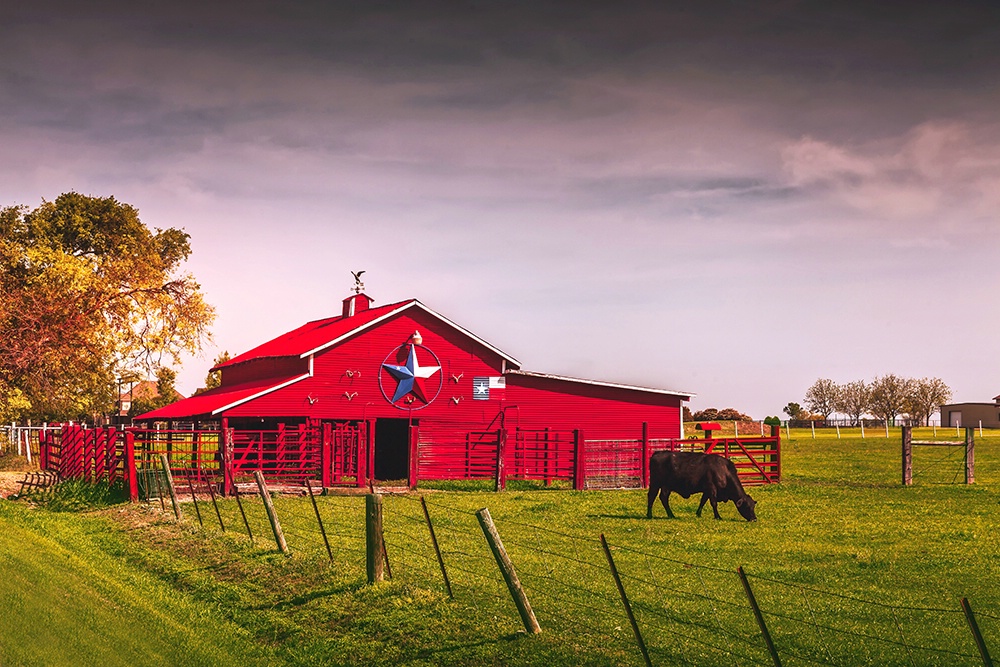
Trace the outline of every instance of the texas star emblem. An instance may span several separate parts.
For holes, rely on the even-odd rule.
[[[441,388],[440,363],[434,353],[422,345],[410,343],[405,365],[388,364],[388,360],[396,355],[400,348],[397,348],[387,356],[381,367],[397,382],[395,390],[390,399],[382,384],[382,375],[379,379],[383,394],[389,402],[401,408],[419,409],[431,403],[437,396]],[[430,356],[437,365],[421,365],[418,356],[418,349],[422,352],[425,360]],[[424,405],[415,406],[413,397],[420,400]],[[405,405],[396,405],[402,399],[407,400]]]

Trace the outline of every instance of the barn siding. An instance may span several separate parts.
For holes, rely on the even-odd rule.
[[[507,427],[512,428],[517,425],[524,429],[551,428],[555,430],[582,429],[586,439],[627,438],[642,438],[642,422],[649,423],[649,438],[680,438],[680,397],[552,379],[515,375],[507,375],[507,403],[517,409],[508,408]]]

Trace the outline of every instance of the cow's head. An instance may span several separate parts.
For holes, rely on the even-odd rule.
[[[737,508],[740,514],[748,521],[755,521],[757,518],[755,512],[755,507],[758,502],[754,500],[748,495],[744,494],[744,496],[735,502]]]

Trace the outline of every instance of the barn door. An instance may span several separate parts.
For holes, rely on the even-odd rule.
[[[352,485],[363,486],[365,479],[363,457],[365,447],[363,446],[367,439],[367,430],[364,423],[353,424],[347,423],[325,423],[323,431],[324,444],[323,449],[323,486],[341,486]]]

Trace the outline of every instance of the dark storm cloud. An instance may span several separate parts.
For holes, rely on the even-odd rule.
[[[836,79],[849,76],[897,84],[900,73],[949,86],[994,79],[1000,9],[993,3],[846,3],[773,2],[769,3],[706,2],[702,3],[475,3],[457,9],[454,3],[345,4],[317,3],[255,3],[227,5],[167,4],[136,9],[134,5],[97,14],[103,19],[129,27],[160,43],[196,47],[214,43],[253,56],[299,55],[391,75],[465,68],[478,69],[499,61],[525,62],[541,68],[571,73],[608,67],[656,68],[693,63],[710,68],[723,66],[746,72],[786,72],[802,77]]]
[[[4,34],[22,32],[99,47],[102,40],[126,40],[138,46],[230,51],[245,58],[248,68],[267,60],[289,58],[322,66],[336,65],[387,77],[446,76],[454,72],[530,65],[535,71],[573,74],[610,68],[640,74],[687,66],[747,73],[778,73],[815,81],[858,80],[899,85],[918,80],[950,88],[980,83],[995,85],[1000,8],[989,2],[935,3],[821,3],[791,2],[751,3],[721,2],[685,3],[477,3],[458,8],[454,3],[153,3],[38,3],[6,8]]]

